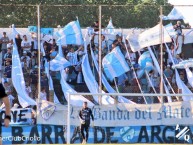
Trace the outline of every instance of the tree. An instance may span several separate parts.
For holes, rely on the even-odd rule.
[[[81,26],[82,27],[87,27],[91,25],[94,21],[98,20],[98,5],[103,4],[102,9],[102,23],[105,27],[107,25],[110,17],[112,17],[114,25],[118,28],[125,28],[138,27],[145,28],[155,26],[159,21],[159,11],[160,5],[165,5],[163,9],[164,15],[168,14],[172,7],[168,7],[167,0],[78,0],[80,1],[74,0],[64,0],[66,1],[58,0],[14,0],[16,1],[10,0],[1,0],[1,4],[7,4],[5,5],[1,5],[0,22],[1,27],[8,27],[9,25],[14,24],[18,27],[26,27],[30,25],[37,25],[37,9],[36,4],[40,4],[41,27],[57,27],[57,25],[63,26],[71,21],[76,19],[76,16],[78,16]],[[62,5],[60,6],[53,6],[55,5]],[[67,4],[69,6],[63,6]]]

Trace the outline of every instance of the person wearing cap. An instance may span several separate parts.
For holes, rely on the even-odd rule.
[[[3,32],[3,36],[0,40],[1,46],[2,56],[4,56],[7,52],[7,44],[9,43],[9,39],[6,34],[6,32]],[[3,57],[2,60],[3,62]]]
[[[26,66],[25,65],[25,62],[28,69],[29,67],[30,69],[30,64],[31,58],[27,55],[27,51],[23,51],[23,55],[21,57],[22,67]]]
[[[10,123],[11,119],[11,113],[9,100],[4,88],[1,82],[1,79],[0,81],[0,99],[2,99],[2,100],[5,105],[5,112],[4,123],[5,127],[8,127]],[[0,132],[0,137],[2,132],[2,127],[0,127],[1,131]],[[1,143],[2,139],[1,141],[0,139],[0,145]],[[0,122],[2,122],[2,117],[1,120]]]

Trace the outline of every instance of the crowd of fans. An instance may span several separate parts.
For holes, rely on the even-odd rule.
[[[114,88],[116,90],[121,93],[138,93],[142,92],[147,93],[154,93],[154,91],[159,92],[160,82],[160,76],[155,69],[151,71],[147,74],[152,82],[154,89],[150,84],[145,73],[141,78],[136,78],[135,72],[137,73],[140,68],[138,61],[141,54],[146,51],[146,47],[139,52],[132,52],[132,51],[127,40],[123,40],[122,35],[117,34],[115,40],[111,41],[112,43],[107,39],[105,35],[102,35],[102,57],[103,57],[112,51],[115,47],[119,46],[120,49],[125,58],[127,63],[132,69],[124,74],[116,78],[116,83],[108,81]],[[26,35],[21,36],[18,33],[15,38],[16,43],[23,71],[26,87],[26,91],[32,99],[36,99],[38,95],[37,89],[38,81],[38,58],[37,43],[36,39],[33,34],[30,42]],[[88,92],[88,89],[85,83],[84,78],[82,73],[81,64],[82,56],[85,54],[83,46],[71,45],[66,46],[62,46],[63,53],[65,58],[73,65],[65,69],[65,78],[68,84],[78,92]],[[12,71],[12,60],[13,40],[7,37],[5,32],[3,32],[3,36],[0,40],[2,57],[1,74],[2,82],[9,97],[12,106],[17,103],[20,107],[17,94],[12,84],[11,69]],[[45,64],[45,61],[49,61],[53,60],[56,56],[58,52],[58,47],[55,40],[51,43],[44,42],[43,47],[46,55],[41,54],[41,86],[40,99],[44,100],[53,101],[53,92],[49,91],[48,78],[44,68]],[[163,72],[169,81],[171,85],[167,83],[166,84],[172,94],[172,87],[175,91],[175,93],[180,92],[176,85],[174,71],[172,68],[172,62],[169,57],[165,47],[164,46],[163,53],[163,60],[164,68]],[[93,74],[98,82],[98,75],[91,56],[90,51],[90,47],[94,52],[96,60],[98,60],[99,47],[98,42],[98,34],[93,34],[91,42],[87,47],[87,53],[88,51],[90,65],[93,71]],[[65,104],[66,102],[64,95],[61,88],[60,81],[60,72],[50,71],[50,74],[53,80],[54,86],[54,91],[59,100],[61,104]],[[184,56],[182,52],[177,54],[174,48],[174,43],[168,44],[173,58],[176,64],[184,59]],[[160,63],[160,45],[151,47],[159,63]],[[178,70],[181,78],[184,83],[188,85],[187,77],[185,70],[181,69],[182,70]],[[138,97],[127,97],[137,103],[144,103],[144,98],[140,96]],[[145,97],[148,103],[157,103],[160,101],[155,97]],[[98,26],[97,21],[93,27],[94,27],[95,32],[98,31]],[[173,99],[174,101],[182,99],[174,96]],[[141,87],[139,90],[138,81]],[[117,87],[114,85],[117,84]],[[167,99],[164,100],[167,102]]]

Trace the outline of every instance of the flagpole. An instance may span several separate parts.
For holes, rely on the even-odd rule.
[[[160,65],[160,69],[161,67],[160,74],[160,80],[161,78],[160,83],[160,94],[163,94],[163,44],[162,46],[163,40],[163,23],[161,15],[162,16],[163,15],[162,6],[160,6],[160,62],[161,60]],[[165,102],[164,101],[163,98],[162,96],[161,103]]]
[[[41,65],[40,58],[41,57],[40,52],[40,5],[37,5],[37,10],[38,22],[38,26],[37,24],[38,28],[38,99],[40,99],[41,84],[41,79],[40,81],[41,77],[41,74],[40,69]]]
[[[100,4],[99,7],[99,55],[98,53],[99,57],[99,73],[98,71],[99,75],[98,81],[99,83],[99,91],[97,92],[102,93],[102,80],[101,82],[102,78],[102,66],[101,59],[102,61],[102,56],[101,47],[102,49],[101,44],[101,31],[102,33],[101,28],[101,10],[102,8]],[[98,96],[99,98],[99,104],[102,105],[102,96]]]

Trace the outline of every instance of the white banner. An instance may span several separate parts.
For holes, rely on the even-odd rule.
[[[31,108],[26,108],[24,109],[11,109],[11,120],[10,124],[13,125],[31,125],[32,123],[32,112]],[[0,116],[2,119],[2,123],[1,121],[2,125],[4,123],[3,119],[4,121],[5,114],[5,110],[0,110]]]
[[[159,24],[154,27],[150,29],[149,29],[142,33],[138,35],[129,35],[127,38],[130,44],[132,51],[135,52],[141,50],[143,48],[154,45],[160,44],[160,39],[161,33],[160,24]],[[163,29],[163,43],[171,42],[171,39],[168,33],[167,32],[164,27],[162,27]]]
[[[92,109],[95,121],[94,122],[95,126],[105,127],[120,126],[136,126],[140,125],[141,126],[146,125],[144,126],[151,125],[174,125],[178,124],[185,125],[192,125],[193,115],[192,109],[193,105],[192,101],[188,102],[176,102],[161,104],[123,104],[104,106],[94,106]],[[52,115],[49,120],[45,121],[44,120],[41,116],[42,115],[38,115],[38,120],[39,120],[38,124],[48,124],[67,125],[67,109],[66,107],[64,111],[60,110],[60,114],[56,109],[56,113],[53,113],[53,117]],[[80,122],[78,116],[79,110],[82,108],[78,107],[71,107],[71,118],[70,125],[80,125]]]

